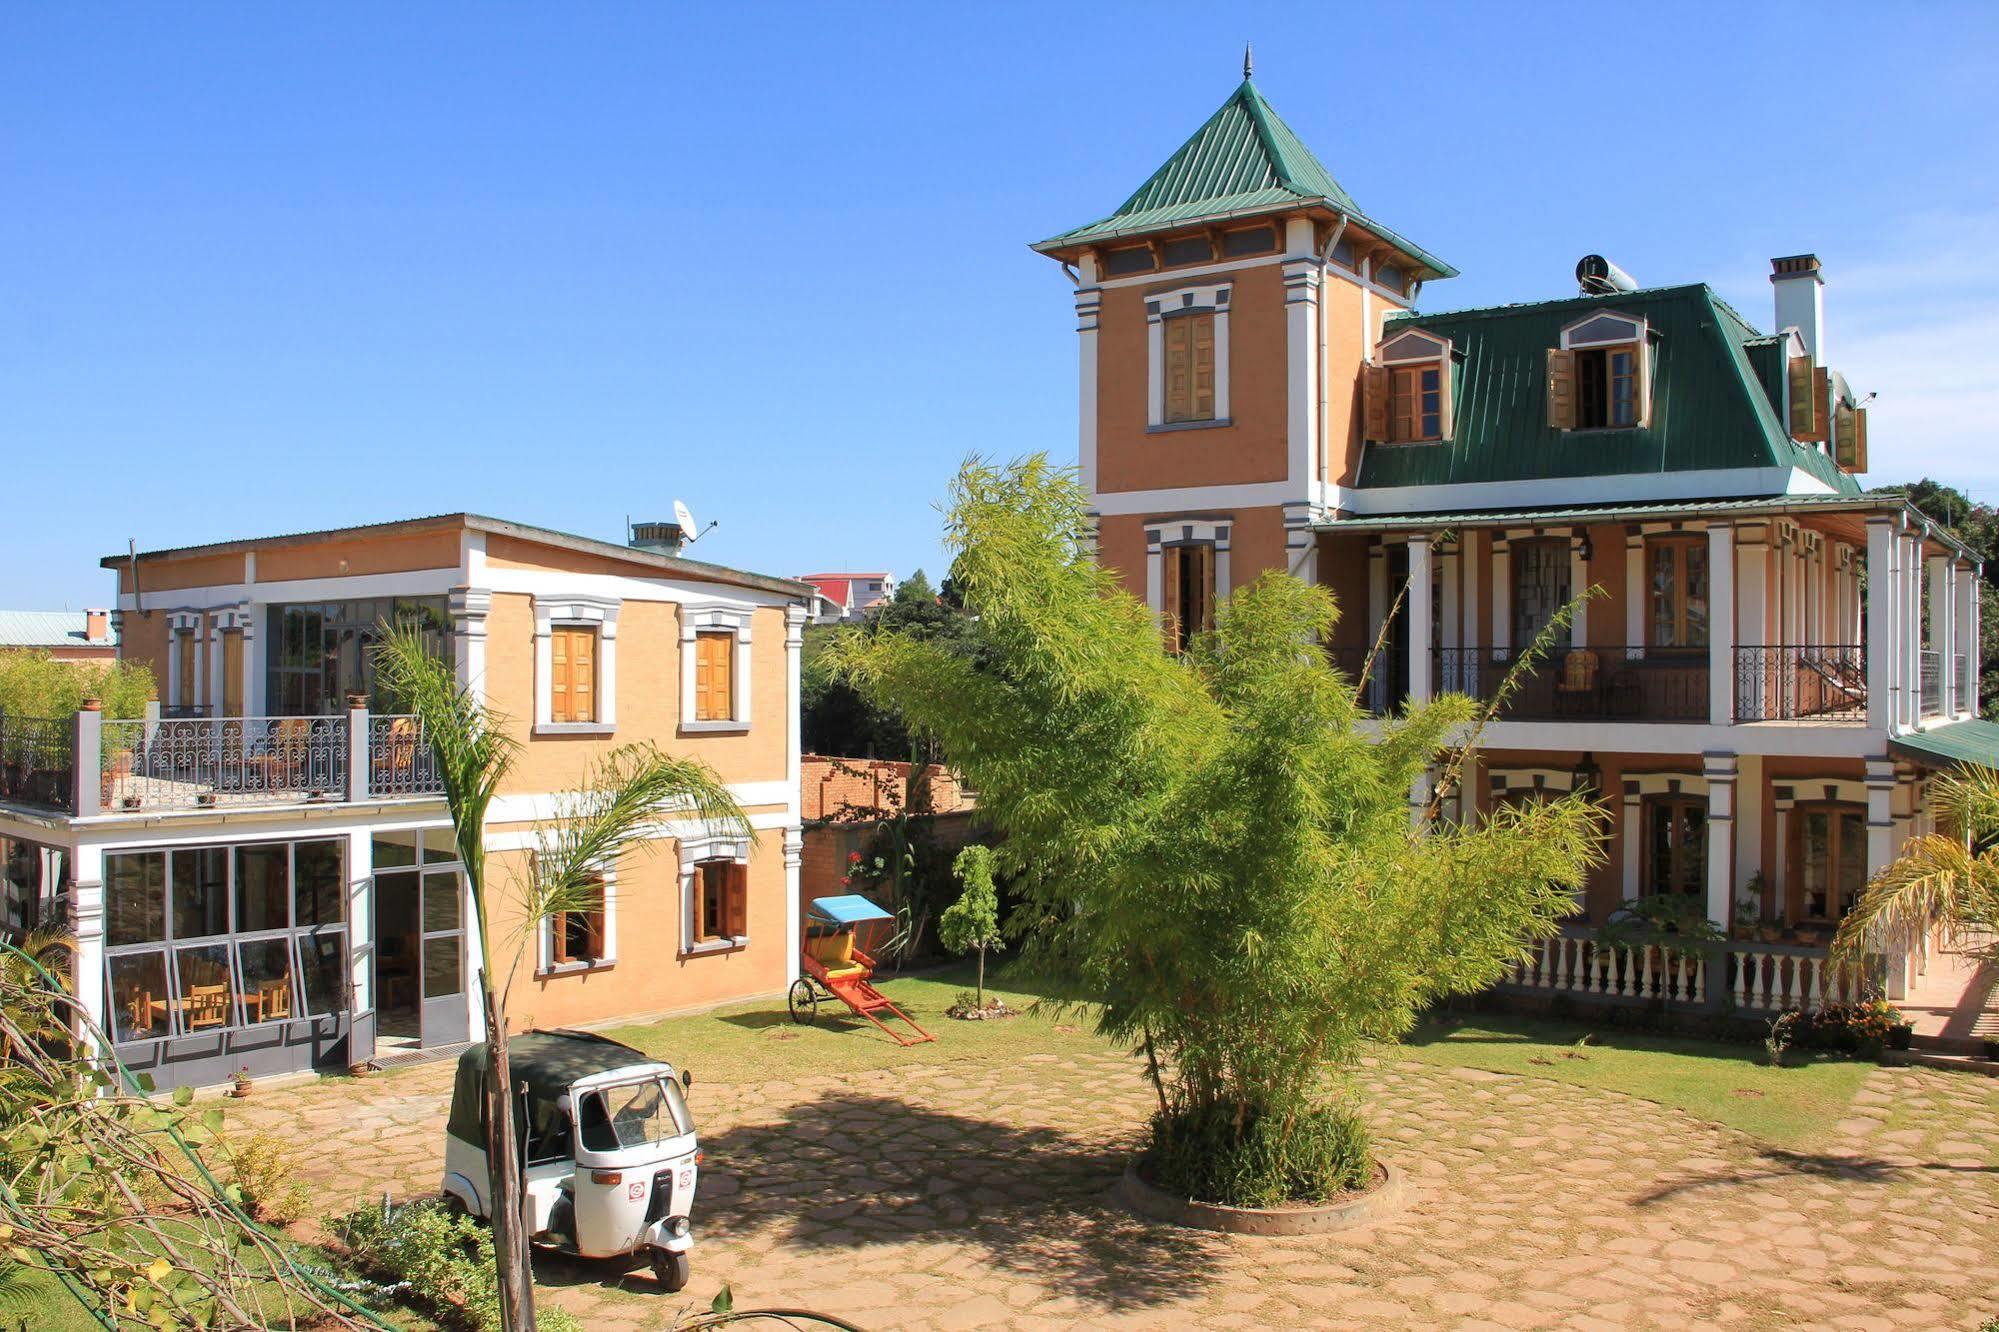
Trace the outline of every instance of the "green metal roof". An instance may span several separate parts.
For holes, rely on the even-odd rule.
[[[1942,725],[1893,737],[1890,742],[1890,749],[1927,766],[1976,766],[1999,769],[1999,724],[1979,718]]]
[[[1315,524],[1320,530],[1340,531],[1459,527],[1525,526],[1583,522],[1608,522],[1707,517],[1718,514],[1776,514],[1804,511],[1886,512],[1908,507],[1893,497],[1815,494],[1704,500],[1639,501],[1552,507],[1499,508],[1443,512],[1413,511],[1359,515],[1334,519]]]
[[[1858,494],[1861,487],[1822,452],[1791,440],[1764,372],[1754,362],[1764,336],[1702,283],[1455,312],[1391,315],[1384,335],[1415,327],[1451,340],[1454,353],[1454,438],[1436,444],[1365,445],[1355,485],[1370,488],[1649,474],[1715,469],[1797,467],[1844,495]],[[1566,326],[1598,308],[1644,317],[1655,334],[1651,421],[1644,428],[1561,432],[1546,424],[1545,356]]]
[[[1267,213],[1308,203],[1336,210],[1407,253],[1439,277],[1456,276],[1455,269],[1364,215],[1342,186],[1271,107],[1247,77],[1229,98],[1148,180],[1109,216],[1035,244],[1034,250],[1045,252],[1159,231],[1203,221]]]

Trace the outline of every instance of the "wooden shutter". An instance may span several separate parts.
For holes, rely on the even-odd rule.
[[[1176,423],[1191,419],[1193,398],[1192,385],[1192,322],[1188,317],[1164,320],[1164,412],[1166,423]]]
[[[1816,438],[1818,430],[1813,403],[1813,368],[1809,355],[1789,357],[1787,368],[1789,407],[1789,431],[1794,439],[1805,440]]]
[[[1182,642],[1180,628],[1182,614],[1181,595],[1181,572],[1185,546],[1165,546],[1162,551],[1161,569],[1163,582],[1162,596],[1164,639],[1169,650],[1179,652]]]
[[[713,634],[697,634],[695,639],[694,668],[694,720],[710,720],[713,716],[712,680],[713,679],[711,642]]]
[[[1216,378],[1214,314],[1200,314],[1184,320],[1193,326],[1191,334],[1192,402],[1192,420],[1214,420],[1216,416]]]
[[[695,716],[697,720],[732,720],[734,715],[733,685],[735,640],[733,633],[701,633],[696,638],[695,667]]]
[[[711,885],[710,863],[704,862],[696,865],[693,877],[693,934],[695,942],[703,942],[711,937],[706,930],[707,914],[707,900]]]
[[[1856,441],[1855,408],[1841,402],[1835,409],[1833,417],[1833,450],[1835,463],[1844,470],[1855,471]]]
[[[1388,441],[1390,434],[1390,405],[1391,389],[1390,374],[1386,366],[1364,365],[1362,369],[1363,436],[1366,441]]]
[[[1651,362],[1651,349],[1646,338],[1642,335],[1633,346],[1634,368],[1635,426],[1644,427],[1649,425],[1652,385]]]
[[[176,702],[181,708],[192,708],[195,702],[194,632],[184,631],[178,636],[177,649],[178,690]]]
[[[1206,543],[1193,547],[1197,560],[1195,584],[1199,601],[1198,607],[1189,608],[1190,628],[1205,631],[1213,631],[1216,594],[1215,579],[1215,546]]]
[[[1562,430],[1574,430],[1576,423],[1576,395],[1574,354],[1567,350],[1552,348],[1547,351],[1546,372],[1546,388],[1547,420],[1549,427]]]
[[[557,722],[589,722],[595,720],[595,659],[596,635],[594,630],[580,627],[559,627],[551,631],[551,720]]]
[[[1867,427],[1868,408],[1862,407],[1854,412],[1854,461],[1850,471],[1863,473],[1869,470],[1868,458]]]
[[[727,903],[724,914],[726,922],[726,933],[733,938],[747,937],[747,902],[748,890],[747,877],[748,865],[741,863],[732,863],[726,867]]]
[[[222,715],[236,718],[243,715],[244,640],[241,630],[232,630],[223,634],[223,682]]]
[[[1441,440],[1449,440],[1453,434],[1453,360],[1447,351],[1438,363],[1439,424],[1437,437]]]

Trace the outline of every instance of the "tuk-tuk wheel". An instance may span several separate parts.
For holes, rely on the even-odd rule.
[[[792,983],[788,996],[789,1013],[796,1024],[811,1024],[816,1016],[817,994],[809,978],[801,977]]]
[[[655,1248],[651,1252],[650,1264],[655,1277],[668,1293],[678,1292],[686,1286],[691,1278],[691,1264],[689,1255],[685,1252],[676,1252]]]

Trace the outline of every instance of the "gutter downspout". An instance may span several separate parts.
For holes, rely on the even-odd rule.
[[[1320,444],[1321,486],[1330,485],[1329,444],[1330,440],[1327,389],[1329,309],[1326,297],[1325,275],[1330,263],[1330,256],[1342,238],[1348,224],[1348,215],[1342,211],[1339,215],[1339,222],[1319,255],[1318,268],[1321,307],[1317,413],[1321,439]]]

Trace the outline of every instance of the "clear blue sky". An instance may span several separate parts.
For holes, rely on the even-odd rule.
[[[1579,254],[1603,251],[1648,284],[1708,279],[1759,323],[1769,322],[1768,257],[1810,248],[1825,259],[1831,359],[1880,398],[1871,432],[1877,483],[1926,471],[1999,500],[1999,312],[1992,257],[1999,252],[1999,6],[1400,6],[1376,10],[1304,5],[835,6],[490,5],[33,6],[0,9],[0,439],[8,501],[0,606],[80,606],[106,599],[105,553],[466,509],[617,539],[626,516],[665,516],[675,496],[722,524],[698,553],[777,574],[841,566],[942,569],[934,504],[965,453],[1074,452],[1075,345],[1066,281],[1025,243],[1109,211],[1229,94],[1248,38],[1263,91],[1369,212],[1456,264],[1466,275],[1423,292],[1428,309],[1566,295]]]

